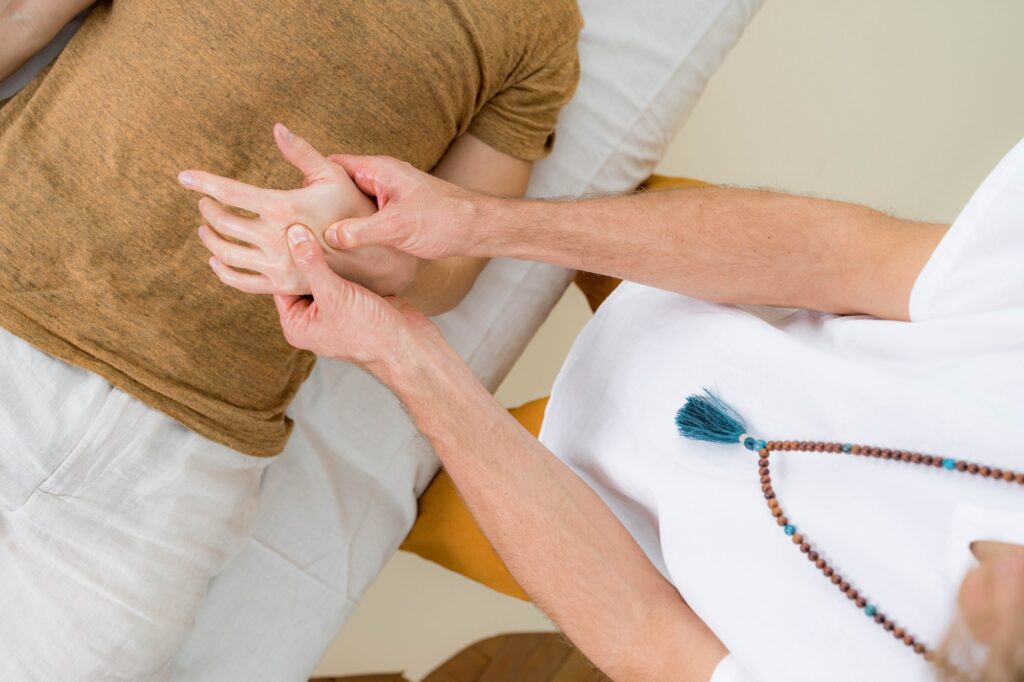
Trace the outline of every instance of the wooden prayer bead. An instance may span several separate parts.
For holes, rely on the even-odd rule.
[[[784,514],[772,486],[769,468],[769,456],[771,451],[788,451],[821,452],[857,455],[946,469],[1024,485],[1024,471],[1020,473],[954,459],[895,449],[820,441],[767,441],[759,453],[759,473],[763,492],[769,508],[776,522],[822,574],[843,592],[854,605],[877,624],[927,660],[933,659],[933,652],[890,618],[882,613],[822,558],[803,534],[795,532],[795,528]]]

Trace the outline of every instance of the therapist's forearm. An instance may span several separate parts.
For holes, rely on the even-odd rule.
[[[754,190],[711,187],[644,193],[628,197],[610,197],[571,202],[487,200],[476,207],[474,218],[480,226],[478,234],[480,254],[537,260],[626,279],[716,302],[762,304],[801,307],[836,313],[864,313],[891,319],[907,319],[909,295],[915,279],[945,231],[947,226],[901,220],[867,208],[846,203]]]
[[[443,343],[415,343],[408,350],[402,367],[377,372],[397,393],[447,469],[484,532],[522,586],[591,660],[616,680],[671,680],[706,682],[726,650],[648,560],[638,545],[599,497],[586,484],[512,419],[477,381],[462,361]]]

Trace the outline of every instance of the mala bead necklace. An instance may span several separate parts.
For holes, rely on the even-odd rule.
[[[934,659],[934,652],[872,602],[822,557],[820,552],[783,511],[772,485],[769,460],[772,452],[788,451],[821,452],[899,461],[915,465],[938,468],[954,473],[964,473],[1024,486],[1024,473],[944,457],[849,443],[794,441],[764,441],[748,435],[744,421],[735,410],[710,391],[705,390],[705,395],[691,395],[676,416],[676,424],[680,434],[691,439],[717,443],[740,444],[758,455],[761,488],[771,514],[782,531],[819,571],[844,594],[852,605],[915,653],[930,661]]]

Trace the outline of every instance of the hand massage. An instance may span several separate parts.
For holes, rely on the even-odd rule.
[[[416,518],[416,501],[441,467],[512,579],[602,675],[614,680],[729,682],[824,680],[1024,680],[1024,267],[1024,141],[1006,152],[951,224],[900,218],[857,204],[772,191],[687,182],[635,191],[760,3],[753,0],[652,2],[647,13],[592,0],[259,3],[11,0],[0,3],[0,193],[0,606],[0,681],[304,680]],[[572,270],[602,276],[611,290],[566,357],[535,437],[493,397],[494,389],[565,287]],[[658,46],[624,58],[609,35],[646,30]],[[644,59],[664,72],[627,82],[628,70]]]

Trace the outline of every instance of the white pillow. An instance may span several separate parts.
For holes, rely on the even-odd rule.
[[[585,23],[579,46],[582,73],[578,92],[560,116],[554,153],[537,167],[529,190],[533,196],[551,196],[630,191],[650,175],[692,110],[709,79],[748,24],[763,0],[578,0]]]

